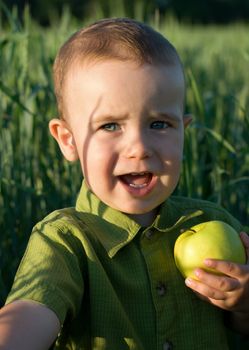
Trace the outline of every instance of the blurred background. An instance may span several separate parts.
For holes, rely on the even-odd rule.
[[[193,122],[187,130],[181,180],[176,190],[176,194],[211,200],[223,206],[245,225],[249,226],[249,33],[249,0],[83,0],[64,0],[0,1],[0,307],[3,303],[12,283],[15,272],[25,248],[34,224],[50,212],[59,208],[74,205],[82,179],[78,163],[70,164],[63,159],[54,140],[50,137],[47,126],[50,119],[57,115],[51,70],[55,56],[60,46],[72,33],[88,23],[104,17],[131,17],[146,22],[166,36],[178,50],[184,64],[187,84],[186,111],[192,113],[194,117]]]
[[[115,15],[115,7],[123,6],[126,17],[135,17],[137,7],[142,7],[142,20],[149,20],[154,14],[156,10],[162,19],[166,15],[170,14],[179,20],[191,23],[200,23],[204,24],[213,23],[230,23],[236,21],[247,21],[249,18],[249,0],[190,0],[186,1],[182,0],[126,0],[122,1],[118,0],[45,0],[33,0],[28,1],[22,0],[10,0],[5,2],[10,8],[16,6],[20,15],[22,14],[24,7],[28,4],[30,8],[30,12],[33,18],[43,25],[47,26],[57,17],[61,16],[65,8],[69,8],[72,15],[81,20],[89,16],[89,13],[96,11],[96,8],[100,8],[105,17]]]

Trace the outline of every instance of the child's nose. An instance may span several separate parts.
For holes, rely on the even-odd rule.
[[[152,153],[152,151],[148,137],[144,136],[137,134],[127,140],[124,151],[124,153],[127,158],[132,158],[143,159],[151,157]]]

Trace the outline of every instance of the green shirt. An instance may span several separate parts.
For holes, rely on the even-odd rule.
[[[205,221],[217,219],[225,221],[234,227],[237,231],[241,231],[241,225],[223,209],[210,202],[173,196],[161,205],[159,213],[153,225],[147,228],[142,227],[127,216],[105,205],[83,184],[75,207],[55,211],[35,226],[25,253],[16,275],[7,303],[17,299],[33,300],[46,305],[57,314],[62,326],[61,332],[54,348],[76,350],[121,350],[125,349],[140,350],[193,349],[208,350],[219,350],[228,349],[222,310],[202,301],[184,284],[184,280],[175,266],[173,255],[174,243],[181,230]]]

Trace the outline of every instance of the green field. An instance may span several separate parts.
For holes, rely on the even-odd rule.
[[[73,205],[81,180],[80,170],[78,164],[69,164],[62,160],[57,146],[48,133],[48,120],[56,115],[56,109],[51,76],[51,67],[57,50],[67,37],[78,28],[91,20],[81,23],[74,20],[66,10],[63,17],[49,28],[42,28],[32,21],[27,10],[22,26],[16,19],[15,13],[9,14],[8,24],[4,28],[0,26],[0,184],[0,307],[3,302],[12,282],[13,276],[28,239],[32,226],[45,215],[56,208]],[[171,18],[160,22],[156,15],[150,24],[167,36],[177,48],[182,58],[186,71],[187,86],[186,111],[193,114],[194,120],[187,132],[182,177],[176,193],[207,199],[221,204],[243,223],[249,226],[249,53],[248,26],[241,24],[225,27],[195,27],[180,24]],[[102,17],[100,12],[94,19]]]

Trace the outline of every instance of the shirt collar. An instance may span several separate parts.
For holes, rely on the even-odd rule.
[[[76,203],[76,210],[80,213],[84,212],[83,220],[105,248],[109,256],[113,257],[121,248],[127,244],[134,238],[141,228],[141,226],[126,215],[108,206],[99,199],[86,185],[84,180]]]
[[[84,213],[85,214],[81,218],[87,225],[90,230],[99,240],[111,258],[123,247],[133,240],[133,239],[142,228],[141,226],[129,217],[121,212],[108,206],[99,199],[87,186],[84,180],[76,203],[76,210],[79,214]],[[145,231],[154,228],[162,232],[169,232],[179,226],[184,222],[195,216],[201,215],[202,211],[197,211],[193,213],[187,213],[179,218],[177,211],[172,204],[170,198],[160,206],[160,210],[153,224],[144,230]]]

